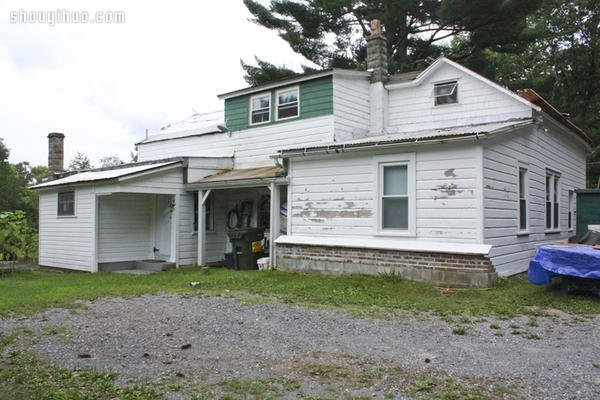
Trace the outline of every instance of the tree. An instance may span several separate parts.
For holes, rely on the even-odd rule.
[[[519,53],[515,54],[500,53],[491,49],[482,52],[465,54],[465,47],[459,40],[453,43],[456,53],[464,53],[464,61],[467,65],[513,89],[529,87],[534,89],[561,111],[570,113],[571,119],[591,136],[595,146],[589,158],[588,185],[596,186],[600,172],[600,5],[595,0],[545,0],[539,10],[528,18],[528,23],[537,33],[536,38]]]
[[[532,36],[525,17],[538,8],[541,0],[524,1],[514,0],[484,0],[475,2],[468,0],[272,0],[268,7],[253,0],[244,0],[245,5],[253,16],[252,21],[264,27],[277,31],[293,50],[321,68],[337,67],[359,69],[366,69],[366,38],[370,35],[369,20],[378,19],[382,21],[388,41],[389,71],[393,73],[416,69],[420,60],[451,51],[446,43],[449,38],[459,33],[468,33],[467,42],[474,49],[493,47],[496,51],[516,51],[520,44],[528,42]],[[262,78],[274,76],[273,65],[258,59],[258,68],[243,63],[247,81],[252,84],[263,83]],[[278,73],[284,74],[290,70],[281,69]]]
[[[85,154],[78,152],[75,156],[70,162],[67,169],[69,171],[75,171],[88,170],[93,168],[92,164],[88,157]]]
[[[22,211],[26,216],[30,229],[37,229],[38,217],[38,193],[27,188],[33,184],[40,183],[48,174],[47,167],[41,166],[31,167],[28,162],[23,162],[15,164],[9,164],[8,159],[10,153],[8,148],[4,144],[3,140],[0,137],[0,212],[13,212]]]
[[[123,162],[118,156],[114,155],[110,156],[106,156],[101,158],[100,160],[100,164],[102,168],[117,166],[124,164],[124,160]]]

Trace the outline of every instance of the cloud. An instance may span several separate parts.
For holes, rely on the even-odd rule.
[[[65,132],[65,158],[67,162],[79,151],[88,155],[96,163],[102,156],[117,155],[127,161],[135,142],[144,137],[146,129],[157,131],[160,127],[187,117],[193,109],[199,112],[216,110],[223,107],[215,95],[246,86],[239,60],[253,61],[254,54],[275,63],[298,69],[302,61],[275,33],[246,21],[249,15],[241,0],[206,2],[174,0],[165,5],[146,2],[93,1],[84,3],[70,0],[53,2],[51,10],[46,2],[9,0],[0,3],[0,75],[2,82],[0,93],[0,121],[2,128],[0,135],[10,149],[12,162],[29,161],[34,165],[47,163],[46,135],[52,131]],[[124,24],[54,24],[9,23],[9,13],[21,10],[28,11],[83,10],[92,15],[97,11],[122,11],[126,18]]]

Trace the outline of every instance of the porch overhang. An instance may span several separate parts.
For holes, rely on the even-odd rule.
[[[270,184],[280,185],[289,183],[283,168],[279,166],[264,167],[241,169],[227,169],[193,182],[189,182],[186,186],[187,191],[215,189],[247,188],[250,187],[262,187],[272,185]]]

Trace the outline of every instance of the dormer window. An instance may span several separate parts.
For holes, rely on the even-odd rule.
[[[277,91],[277,120],[279,120],[297,117],[299,114],[299,105],[298,101],[299,93],[298,87]]]
[[[458,102],[457,92],[458,92],[457,88],[458,84],[457,81],[451,81],[442,83],[434,84],[434,105],[436,106],[449,104],[453,104]]]
[[[258,95],[251,97],[250,102],[251,113],[250,124],[255,124],[266,123],[270,121],[270,105],[271,93],[266,93]]]

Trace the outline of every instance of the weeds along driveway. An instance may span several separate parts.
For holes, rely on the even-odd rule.
[[[581,318],[562,313],[549,316],[529,316],[509,319],[456,317],[450,320],[423,314],[390,320],[354,317],[342,312],[311,309],[277,303],[250,303],[224,297],[182,297],[178,295],[148,295],[130,299],[103,299],[88,303],[85,309],[46,311],[28,319],[0,319],[0,332],[5,336],[21,331],[21,339],[5,348],[2,363],[7,364],[16,350],[31,351],[58,367],[87,368],[118,374],[117,385],[137,383],[153,387],[166,399],[234,398],[435,398],[550,399],[597,399],[600,392],[600,317]]]

